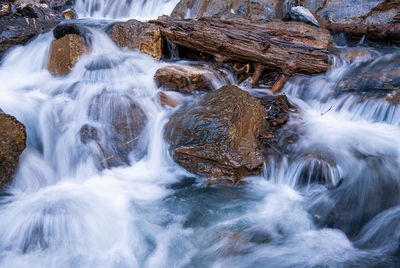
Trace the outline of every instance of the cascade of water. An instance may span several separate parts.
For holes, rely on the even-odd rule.
[[[163,137],[163,128],[174,109],[161,107],[156,100],[158,89],[153,80],[156,70],[171,63],[157,62],[138,52],[122,51],[100,30],[91,27],[92,45],[90,54],[83,56],[66,77],[54,77],[45,69],[52,33],[43,34],[24,47],[18,47],[9,52],[0,65],[0,109],[17,117],[26,127],[28,135],[27,149],[23,152],[13,184],[0,199],[0,267],[226,267],[300,267],[390,266],[396,263],[398,254],[400,206],[400,150],[395,145],[400,142],[399,107],[387,100],[389,91],[377,92],[374,84],[361,85],[359,91],[343,91],[343,84],[352,72],[382,71],[382,66],[398,67],[399,51],[371,51],[371,57],[357,60],[350,64],[337,60],[333,69],[324,75],[292,79],[288,81],[283,91],[298,108],[300,115],[293,115],[286,128],[296,131],[295,143],[286,143],[283,135],[276,145],[284,147],[286,154],[274,156],[266,163],[263,177],[248,178],[246,184],[233,187],[203,184],[175,164],[169,155]],[[78,0],[75,6],[80,16],[118,19],[134,17],[144,19],[170,13],[177,1],[160,0],[132,1]],[[143,128],[135,137],[134,122],[142,119]],[[225,81],[213,79],[214,89],[224,85]],[[125,150],[127,136],[134,147]],[[192,101],[192,97],[177,95],[186,101]],[[188,65],[186,61],[175,61],[176,65]],[[230,84],[234,82],[233,75],[228,74]],[[355,238],[344,235],[358,233]],[[116,131],[121,139],[112,136]],[[121,128],[114,132],[117,123]]]
[[[115,19],[129,19],[127,18],[145,19],[156,18],[161,15],[169,15],[180,0],[123,0],[119,1],[109,0],[77,0],[75,6],[76,11],[80,17],[100,18]]]

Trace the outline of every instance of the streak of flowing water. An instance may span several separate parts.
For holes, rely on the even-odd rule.
[[[156,18],[161,15],[169,15],[180,0],[117,0],[119,1],[111,0],[77,0],[75,6],[77,12],[80,17],[102,18],[113,19],[129,19],[127,18],[145,19]]]
[[[163,139],[163,129],[173,109],[159,107],[156,98],[158,89],[153,81],[154,71],[165,65],[137,52],[120,51],[98,25],[90,28],[92,35],[91,53],[82,57],[69,75],[59,78],[51,76],[45,67],[50,44],[53,38],[51,33],[41,35],[27,46],[14,48],[3,60],[0,69],[0,109],[16,117],[27,127],[28,141],[12,186],[0,198],[0,267],[391,267],[397,267],[399,262],[400,218],[400,148],[400,122],[399,107],[386,101],[387,95],[370,90],[366,86],[357,93],[338,90],[346,75],[357,69],[378,71],[381,65],[399,68],[400,51],[371,51],[371,58],[356,61],[350,65],[338,59],[328,74],[309,78],[290,79],[283,90],[300,111],[300,115],[293,115],[286,129],[295,133],[295,142],[287,142],[289,138],[282,134],[275,144],[285,149],[285,154],[272,154],[265,168],[264,176],[247,178],[245,184],[234,187],[205,184],[173,163]],[[129,17],[151,17],[170,12],[177,1],[130,1],[78,0],[75,6],[82,17],[118,18]],[[115,121],[130,125],[133,103],[140,107],[148,120],[136,143],[134,152],[118,155],[120,148],[110,136]],[[82,128],[90,129],[89,141],[82,140]],[[102,159],[104,150],[115,154],[115,159]],[[214,79],[214,88],[220,87],[225,82]],[[124,165],[114,168],[111,160],[120,161]],[[184,101],[192,101],[191,97],[178,96]],[[185,65],[189,62],[178,61],[172,64]],[[260,92],[244,88],[255,94]]]

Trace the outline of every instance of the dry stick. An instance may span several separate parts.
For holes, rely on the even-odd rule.
[[[294,74],[296,69],[296,65],[294,62],[290,62],[283,73],[275,83],[272,87],[271,90],[273,94],[280,92],[284,85],[287,80]]]
[[[252,88],[254,88],[258,82],[265,68],[264,66],[260,64],[256,64],[254,67],[254,73],[252,79]]]

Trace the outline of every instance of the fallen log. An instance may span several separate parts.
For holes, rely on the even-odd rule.
[[[325,72],[329,67],[328,50],[331,43],[330,33],[326,30],[298,22],[292,22],[274,21],[258,24],[241,20],[237,22],[222,20],[214,18],[204,18],[197,20],[183,20],[164,16],[149,22],[159,25],[163,36],[174,44],[212,55],[219,62],[226,62],[252,64],[256,70],[254,77],[256,81],[263,69],[278,69],[287,74],[287,69],[295,69],[297,73],[318,73]]]
[[[379,25],[357,24],[349,24],[327,23],[326,28],[333,34],[341,33],[345,33],[353,39],[358,40],[365,36],[368,40],[386,42],[392,42],[390,41],[400,42],[400,24],[389,24]]]

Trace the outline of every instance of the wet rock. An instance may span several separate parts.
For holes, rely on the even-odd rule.
[[[77,17],[77,15],[74,9],[73,8],[69,8],[71,9],[68,9],[64,11],[63,11],[62,15],[64,19],[69,20],[76,19]]]
[[[204,70],[186,66],[167,66],[157,70],[155,74],[154,78],[158,87],[163,87],[164,89],[176,91],[187,94],[193,93],[195,91],[209,91],[213,89],[212,80],[214,74],[210,71]]]
[[[163,92],[159,92],[157,98],[158,96],[158,100],[161,106],[165,106],[172,107],[172,108],[176,107],[182,103],[178,100],[167,94]]]
[[[61,13],[61,12],[70,8],[75,4],[75,0],[40,0],[46,3],[50,8],[56,11]]]
[[[89,51],[88,47],[86,46],[85,41],[81,36],[74,34],[69,34],[57,40],[53,41],[50,48],[49,57],[47,64],[47,68],[49,72],[56,76],[62,76],[68,74],[78,61],[81,56]]]
[[[60,22],[56,20],[41,20],[33,18],[10,18],[0,18],[0,55],[9,49],[15,46],[20,45],[24,45],[39,34],[50,30]]]
[[[54,20],[59,18],[59,15],[46,4],[36,3],[22,3],[16,5],[16,15],[28,18],[36,18],[42,20]]]
[[[25,148],[26,144],[26,133],[24,125],[17,121],[15,117],[5,114],[0,110],[0,188],[4,187],[11,183],[15,172],[16,171],[19,158],[20,155]]]
[[[319,27],[320,27],[320,25],[318,21],[315,17],[307,8],[300,6],[295,6],[297,7],[292,7],[290,11],[290,16],[293,21],[297,21],[302,22]]]
[[[394,90],[394,91],[386,96],[386,101],[390,104],[394,106],[398,106],[400,103],[400,90]]]
[[[332,188],[336,186],[340,179],[339,171],[335,162],[328,154],[317,150],[313,150],[300,157],[299,161],[299,171],[300,169],[299,179],[297,183],[300,185],[308,185],[316,183],[323,185],[328,188]]]
[[[398,53],[390,56],[380,58],[379,60],[369,60],[358,65],[344,75],[342,79],[337,83],[337,92],[350,92],[352,91],[360,93],[366,92],[370,93],[374,91],[391,91],[400,89],[400,58]]]
[[[118,46],[122,48],[126,48],[130,50],[137,50],[150,56],[157,60],[161,59],[163,54],[163,50],[165,45],[159,27],[153,24],[141,22],[133,19],[123,23],[118,23],[113,26],[111,30],[110,37]]]
[[[229,12],[244,16],[253,20],[261,20],[278,18],[282,17],[282,0],[230,0],[226,1],[214,0],[181,0],[174,9],[171,15],[172,17],[181,18],[193,18],[210,17],[218,13]]]
[[[89,118],[95,122],[101,124],[101,128],[89,125],[85,125],[81,128],[80,135],[82,143],[86,144],[94,141],[102,155],[95,156],[98,160],[100,167],[107,168],[130,164],[130,154],[139,159],[142,153],[139,142],[141,134],[147,123],[147,118],[144,112],[138,104],[127,95],[119,95],[115,93],[102,93],[94,98],[90,106],[89,114]]]
[[[86,124],[81,128],[80,133],[81,142],[84,144],[86,144],[89,143],[91,141],[99,141],[99,139],[98,132],[96,128],[87,124]]]
[[[5,16],[6,16],[10,15],[12,10],[11,9],[11,4],[9,3],[4,2],[0,2],[0,17]]]
[[[367,49],[351,48],[352,49],[348,49],[341,51],[340,56],[340,58],[344,60],[349,63],[352,63],[357,60],[366,60],[372,58],[373,54],[374,55],[371,51]]]
[[[390,208],[398,206],[400,199],[400,185],[397,178],[398,178],[399,167],[395,160],[383,155],[359,155],[360,159],[366,161],[358,166],[359,171],[347,174],[338,187],[331,189],[328,193],[329,198],[323,199],[313,205],[311,209],[311,214],[319,215],[317,223],[320,227],[327,227],[340,229],[345,232],[348,236],[353,237],[359,232],[362,227],[380,213]]]
[[[292,5],[301,5],[316,13],[324,22],[343,23],[355,23],[378,24],[386,24],[391,22],[396,15],[399,9],[399,5],[398,0],[370,0],[366,1],[362,0],[294,0]]]
[[[224,86],[218,90],[207,94],[196,106],[192,105],[183,107],[171,116],[170,120],[166,126],[164,135],[170,146],[170,150],[176,162],[190,172],[200,175],[218,178],[228,178],[234,181],[246,176],[261,173],[264,161],[263,156],[256,137],[266,128],[266,111],[259,101],[248,93],[234,86]]]
[[[53,31],[53,34],[55,39],[59,39],[65,36],[66,35],[72,34],[82,36],[80,37],[84,38],[86,43],[89,44],[91,43],[91,34],[89,30],[84,26],[80,24],[67,22],[65,23],[61,23],[56,26]]]

